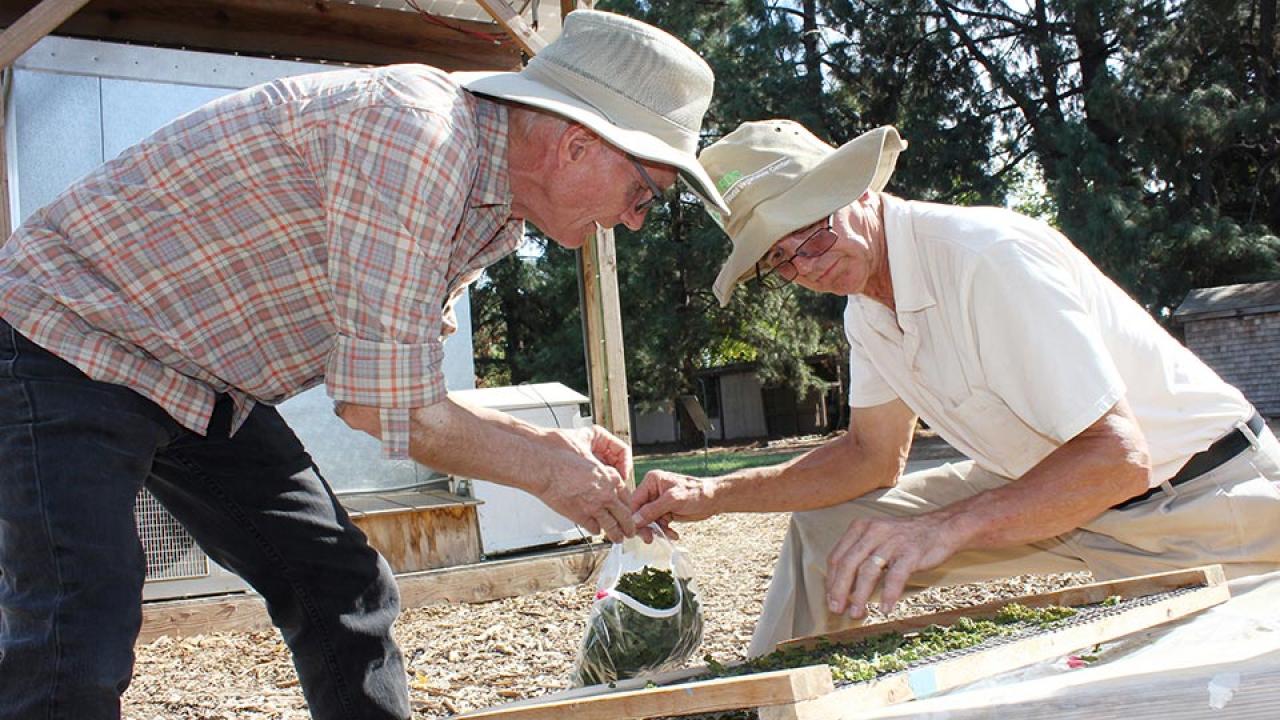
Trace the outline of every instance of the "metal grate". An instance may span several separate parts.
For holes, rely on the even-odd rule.
[[[877,676],[876,681],[895,675],[903,674],[919,667],[979,653],[995,647],[1018,642],[1033,636],[1047,635],[1071,627],[1096,622],[1104,618],[1120,615],[1135,608],[1157,604],[1185,594],[1202,590],[1205,586],[1185,586],[1142,596],[1122,598],[1114,604],[1094,603],[1074,606],[1078,614],[1043,627],[1026,627],[1008,635],[992,637],[979,644],[930,656],[908,664],[901,670]],[[836,683],[837,688],[859,683],[845,681]],[[869,683],[874,681],[861,681],[861,683]]]
[[[1027,627],[1009,635],[990,638],[978,645],[929,656],[908,665],[902,670],[884,674],[872,680],[856,682],[838,681],[834,684],[837,690],[857,684],[865,684],[882,681],[886,678],[908,672],[915,668],[982,652],[998,646],[1021,641],[1033,636],[1045,635],[1070,627],[1098,621],[1104,618],[1120,615],[1130,610],[1163,602],[1178,596],[1206,589],[1202,584],[1175,588],[1142,596],[1121,598],[1118,603],[1111,605],[1096,603],[1075,606],[1079,614],[1044,627]],[[759,720],[759,709],[747,708],[708,713],[700,713],[661,717],[655,720]],[[687,679],[683,682],[692,682],[704,678]]]
[[[146,557],[146,581],[200,578],[209,575],[209,560],[186,531],[149,492],[144,489],[139,494],[135,507],[136,524]]]

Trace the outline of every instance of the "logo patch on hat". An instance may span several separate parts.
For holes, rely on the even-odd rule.
[[[739,171],[731,171],[722,176],[718,184],[719,189],[726,203],[729,202],[754,182],[773,172],[789,161],[787,155],[777,158],[765,166],[745,176]]]
[[[721,177],[717,184],[717,189],[722,193],[739,180],[742,176],[742,172],[734,170],[727,173]]]

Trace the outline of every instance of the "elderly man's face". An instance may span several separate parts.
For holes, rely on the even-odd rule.
[[[789,281],[813,291],[841,295],[853,295],[863,291],[875,268],[875,258],[865,215],[868,209],[860,199],[852,205],[837,211],[831,216],[789,234],[775,243],[760,261],[759,269],[762,275],[768,274],[776,281]]]
[[[597,224],[608,229],[622,223],[632,230],[640,229],[651,206],[655,191],[664,192],[674,185],[678,175],[674,168],[637,159],[602,141],[583,146],[582,155],[565,164],[551,183],[549,207],[543,209],[541,223],[534,221],[542,231],[564,247],[575,248],[582,246],[595,231]]]

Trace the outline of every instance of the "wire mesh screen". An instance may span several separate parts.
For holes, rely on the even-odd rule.
[[[209,573],[209,560],[196,546],[194,540],[149,492],[144,489],[139,494],[135,507],[136,522],[146,557],[146,581],[205,577]]]

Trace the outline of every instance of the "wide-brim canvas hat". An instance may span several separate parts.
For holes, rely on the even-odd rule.
[[[638,158],[673,167],[707,206],[728,213],[720,193],[696,158],[701,123],[713,93],[714,76],[710,67],[698,55],[670,34],[635,19],[602,11],[578,10],[566,15],[560,36],[545,47],[520,72],[457,72],[452,75],[468,91],[546,110],[588,127],[612,145]]]
[[[825,217],[857,200],[866,190],[882,191],[892,174],[899,153],[908,146],[893,126],[884,126],[861,135],[837,149],[820,140],[800,124],[786,119],[748,122],[704,150],[698,160],[716,181],[731,211],[727,218],[713,214],[732,241],[732,250],[714,283],[714,292],[722,306],[727,304],[736,285],[753,274],[757,263],[778,240]]]

